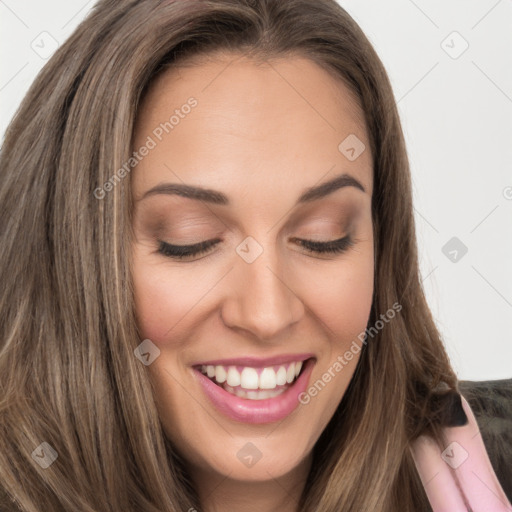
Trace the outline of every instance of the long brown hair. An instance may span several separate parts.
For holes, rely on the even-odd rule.
[[[123,179],[101,200],[95,194],[130,157],[134,123],[138,107],[150,82],[161,71],[192,56],[220,50],[266,58],[298,55],[309,57],[352,88],[364,112],[374,164],[372,209],[375,238],[375,290],[369,326],[395,303],[402,305],[400,313],[364,345],[354,376],[336,412],[315,447],[313,464],[299,507],[306,512],[430,510],[410,454],[410,442],[423,432],[440,441],[437,389],[457,391],[457,381],[426,302],[419,275],[408,159],[392,89],[381,61],[357,24],[334,0],[101,0],[40,72],[8,128],[0,159],[0,486],[5,492],[5,510],[42,511],[176,511],[202,509],[179,454],[163,434],[145,367],[134,357],[134,349],[140,342],[135,319],[129,254],[132,241],[130,179]],[[33,454],[49,445],[58,458],[44,470]]]

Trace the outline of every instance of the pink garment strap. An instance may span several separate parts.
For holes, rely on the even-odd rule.
[[[468,418],[468,423],[463,426],[444,428],[447,441],[446,448],[442,452],[432,438],[422,435],[413,443],[411,448],[413,457],[431,506],[434,512],[512,512],[512,506],[505,494],[496,476],[485,448],[476,419],[467,401],[461,396],[464,410]]]

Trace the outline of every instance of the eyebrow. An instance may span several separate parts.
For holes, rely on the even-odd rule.
[[[183,184],[171,183],[162,183],[148,190],[136,201],[139,201],[147,197],[159,194],[176,195],[183,197],[219,205],[229,205],[230,201],[228,197],[221,192],[205,188]],[[354,187],[365,192],[363,185],[355,178],[347,174],[341,174],[330,180],[321,184],[304,190],[298,199],[296,205],[314,201],[327,196],[339,189],[346,187]]]

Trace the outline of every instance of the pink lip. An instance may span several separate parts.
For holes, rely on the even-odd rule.
[[[300,375],[286,391],[276,397],[262,400],[253,400],[240,398],[230,394],[199,371],[195,369],[194,373],[208,398],[219,411],[233,420],[245,423],[259,424],[280,421],[293,412],[299,404],[298,396],[306,390],[316,360],[310,357],[306,362]],[[248,360],[230,360],[237,362]],[[265,360],[266,365],[270,360]]]
[[[248,357],[239,358],[221,359],[210,361],[203,361],[194,363],[190,366],[194,366],[210,365],[214,366],[218,365],[227,366],[236,366],[251,367],[255,368],[260,367],[267,367],[284,363],[304,361],[315,356],[311,353],[302,353],[300,354],[285,354],[277,356],[264,358]]]

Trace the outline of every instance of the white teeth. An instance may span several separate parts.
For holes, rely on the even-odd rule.
[[[236,389],[226,385],[222,387],[229,393],[241,398],[252,400],[261,400],[275,397],[283,393],[287,388],[283,388],[276,390],[265,390],[253,391],[254,390],[247,391],[236,387]]]
[[[271,368],[264,368],[259,378],[259,389],[275,389],[277,383],[276,372]]]
[[[246,394],[246,390],[275,390],[277,386],[282,387],[292,383],[298,376],[303,366],[303,361],[298,361],[279,366],[267,367],[260,369],[245,366],[240,373],[235,366],[209,365],[202,365],[201,368],[202,373],[207,375],[210,379],[214,379],[217,384],[224,384],[232,388],[238,388]],[[258,396],[265,396],[265,394],[259,393]]]
[[[258,389],[259,383],[258,375],[257,371],[253,368],[245,367],[242,372],[240,379],[240,384],[242,388],[247,389]]]
[[[227,374],[223,366],[219,365],[215,367],[215,378],[218,383],[222,383],[226,381],[227,377]]]
[[[233,394],[238,397],[246,399],[248,398],[248,393],[255,393],[252,391],[246,391],[240,388],[235,389],[227,386],[223,388],[230,393]]]
[[[276,375],[276,381],[277,385],[281,386],[286,384],[286,377],[287,373],[285,367],[281,366],[277,372]]]
[[[227,384],[232,387],[239,386],[241,382],[241,378],[240,374],[236,369],[235,367],[230,367],[228,368],[227,377]]]

